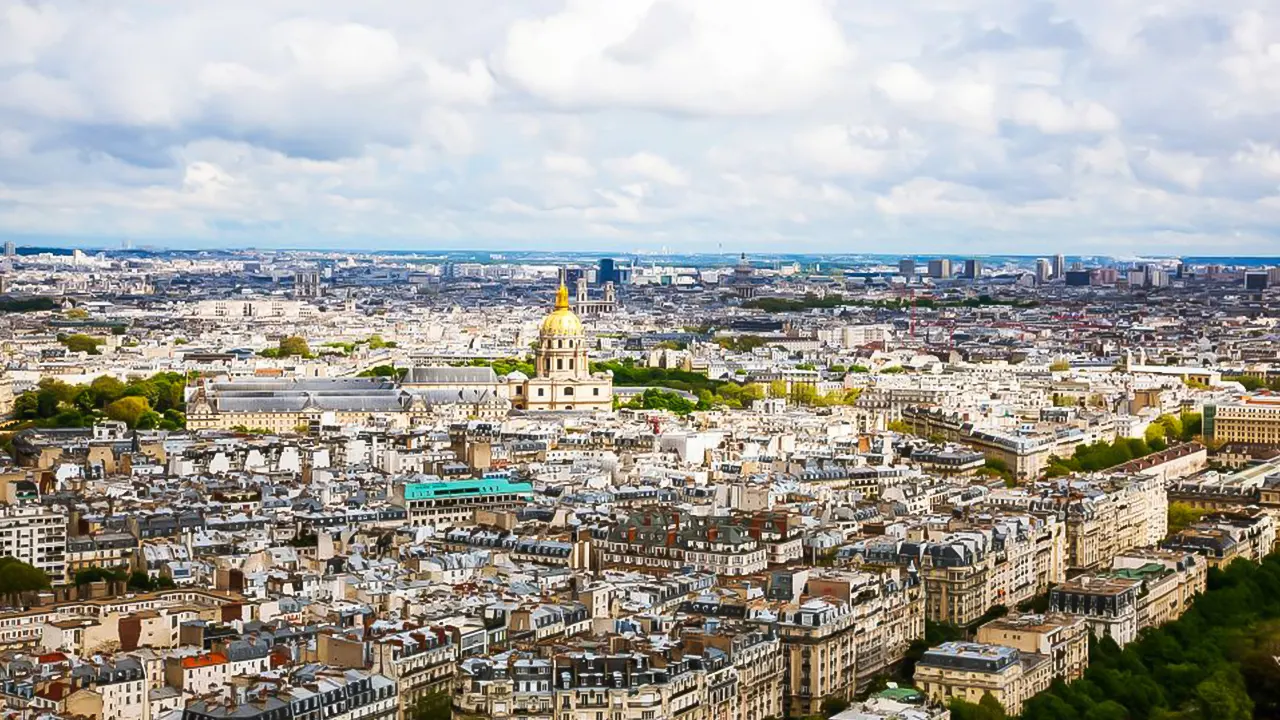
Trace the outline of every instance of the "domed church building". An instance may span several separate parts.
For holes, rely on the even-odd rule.
[[[591,373],[583,324],[570,307],[568,288],[562,283],[558,290],[553,311],[545,317],[540,326],[538,346],[535,352],[535,376],[513,388],[512,403],[517,408],[532,411],[607,411],[612,409],[612,378],[610,373]]]

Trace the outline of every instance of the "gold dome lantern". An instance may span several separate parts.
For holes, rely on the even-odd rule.
[[[540,330],[540,336],[581,336],[583,332],[582,322],[570,308],[567,286],[561,284],[557,292],[554,310],[543,319]]]

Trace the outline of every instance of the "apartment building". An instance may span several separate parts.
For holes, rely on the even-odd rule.
[[[1088,665],[1088,650],[1089,632],[1087,624],[1081,617],[1057,613],[1040,614],[1019,614],[1009,615],[986,623],[979,628],[975,638],[978,643],[1016,648],[1023,653],[1043,655],[1050,659],[1052,676],[1069,682],[1081,677]]]
[[[1233,511],[1213,513],[1205,516],[1191,526],[1168,538],[1161,546],[1168,550],[1196,554],[1205,557],[1211,567],[1225,567],[1238,558],[1259,562],[1276,548],[1276,529],[1274,515],[1254,506]]]
[[[995,605],[1013,606],[1047,590],[1050,584],[1065,580],[1065,568],[1061,560],[1065,557],[1066,535],[1064,527],[1051,516],[1015,515],[994,518],[929,540],[913,539],[877,538],[856,543],[853,548],[859,560],[868,566],[887,565],[915,569],[924,588],[926,615],[929,619],[964,626],[974,622]]]
[[[454,718],[475,718],[551,720],[657,720],[676,717],[694,720],[763,720],[776,712],[777,687],[780,679],[777,638],[767,631],[744,629],[731,635],[695,633],[687,640],[656,638],[638,641],[614,636],[606,645],[567,649],[547,658],[516,650],[489,657],[468,658],[460,663],[453,695]]]
[[[1196,595],[1206,591],[1208,560],[1193,553],[1178,552],[1153,548],[1140,548],[1117,556],[1113,562],[1112,574],[1118,577],[1137,580],[1141,583],[1138,601],[1138,629],[1159,626],[1177,619],[1189,608]]]
[[[457,666],[459,649],[448,632],[441,628],[424,628],[385,635],[372,643],[371,653],[373,670],[394,680],[401,700],[399,712],[402,720],[407,708],[411,709],[417,701],[430,693],[449,692]]]
[[[54,580],[62,580],[66,571],[67,535],[67,517],[62,513],[51,511],[39,506],[23,506],[5,505],[0,510],[0,556],[14,557],[43,571]]]
[[[449,481],[433,476],[414,476],[395,486],[392,503],[406,509],[410,525],[474,525],[475,512],[481,510],[513,510],[524,506],[532,499],[533,489],[530,483],[513,481],[502,478],[490,478]]]
[[[1123,646],[1135,639],[1139,630],[1139,592],[1143,583],[1135,578],[1098,575],[1082,575],[1054,588],[1050,592],[1050,611],[1057,613],[1064,613],[1084,617],[1092,634],[1098,637],[1111,637],[1118,645]]]
[[[685,516],[674,510],[653,510],[633,514],[616,524],[603,530],[597,538],[600,568],[628,568],[649,572],[668,573],[687,567],[728,577],[750,575],[764,571],[768,566],[770,554],[765,544],[752,535],[747,525],[736,518],[720,516]]]
[[[1251,396],[1234,403],[1212,404],[1205,405],[1203,416],[1203,430],[1206,436],[1219,443],[1245,443],[1253,445],[1275,446],[1280,447],[1280,396]]]
[[[785,658],[783,709],[785,716],[807,715],[819,712],[822,700],[829,696],[852,697],[858,686],[903,658],[911,641],[923,635],[925,614],[923,588],[903,568],[890,568],[873,572],[826,572],[810,577],[807,594],[799,603],[783,605],[773,613]]]
[[[926,651],[916,666],[914,678],[916,684],[930,699],[943,704],[957,698],[978,704],[986,693],[992,695],[1010,715],[1018,715],[1027,699],[1049,687],[1053,680],[1053,663],[1048,656],[1035,653],[1027,653],[1013,647],[963,642],[948,642]]]
[[[1030,505],[1033,510],[1063,513],[1066,521],[1067,569],[1068,574],[1108,569],[1116,556],[1133,548],[1155,546],[1167,535],[1168,500],[1163,482],[1157,476],[1138,474],[1060,480],[1037,484],[1030,489],[1034,499]]]
[[[138,546],[138,539],[125,531],[115,533],[103,533],[93,536],[88,535],[71,537],[66,541],[65,570],[67,582],[74,580],[76,572],[90,568],[112,568],[131,565]]]

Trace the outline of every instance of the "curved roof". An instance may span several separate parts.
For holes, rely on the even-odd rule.
[[[577,315],[570,309],[567,289],[562,283],[557,292],[554,310],[543,319],[540,329],[540,336],[581,336],[583,332],[583,326]]]

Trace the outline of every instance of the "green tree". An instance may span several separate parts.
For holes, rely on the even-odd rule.
[[[145,414],[152,411],[145,397],[129,396],[120,399],[106,406],[104,412],[110,419],[122,421],[134,428]]]
[[[10,556],[0,558],[0,595],[8,599],[10,605],[16,605],[18,597],[24,593],[48,589],[50,585],[50,580],[44,572],[33,566]]]
[[[89,386],[95,407],[100,409],[123,396],[126,390],[126,384],[113,377],[104,375],[96,378],[90,382]]]
[[[306,358],[311,357],[311,352],[306,339],[300,336],[290,336],[280,340],[278,346],[279,355],[282,357],[289,357],[298,356]]]
[[[1168,531],[1171,535],[1185,529],[1202,518],[1206,511],[1184,502],[1176,501],[1169,503],[1167,512],[1168,516]]]
[[[81,333],[77,333],[62,337],[60,341],[67,349],[73,352],[83,352],[89,354],[100,354],[99,347],[104,342],[102,339]]]
[[[838,696],[829,696],[823,699],[820,707],[820,711],[823,717],[830,718],[848,708],[850,704],[845,698]]]
[[[409,714],[411,720],[452,720],[452,711],[450,697],[447,693],[435,692],[423,696],[413,705]]]
[[[1247,691],[1243,680],[1238,670],[1233,667],[1222,667],[1196,686],[1194,696],[1201,717],[1205,720],[1249,720],[1253,718],[1254,704]]]
[[[149,592],[155,589],[155,583],[149,575],[149,574],[143,571],[134,571],[128,578],[127,586],[128,588],[144,592]]]

